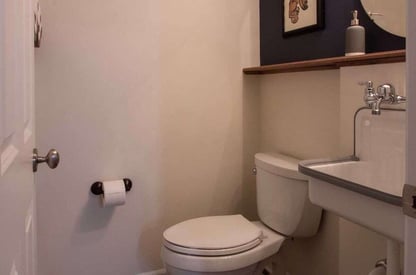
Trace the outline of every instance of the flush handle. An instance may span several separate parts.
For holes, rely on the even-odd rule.
[[[59,163],[60,159],[60,157],[58,151],[54,149],[50,149],[47,155],[44,157],[39,156],[37,148],[34,148],[33,151],[32,164],[33,172],[37,171],[38,164],[42,163],[46,163],[49,167],[49,168],[53,169],[57,167]]]

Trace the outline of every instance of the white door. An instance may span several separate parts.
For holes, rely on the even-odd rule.
[[[416,103],[416,16],[416,1],[408,0],[408,4],[407,43],[406,47],[407,49],[407,73],[408,101],[407,105],[408,109],[407,130],[408,128],[407,149],[407,168],[406,183],[410,185],[416,185]],[[416,274],[416,219],[406,216],[405,223],[405,254],[404,258],[405,262],[405,275],[412,275]]]
[[[36,274],[35,217],[34,175],[32,171],[31,157],[34,144],[34,113],[33,106],[34,78],[34,6],[32,0],[0,0],[0,249],[0,275],[29,275]]]

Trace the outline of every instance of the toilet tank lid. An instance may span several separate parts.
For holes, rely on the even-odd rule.
[[[306,180],[309,179],[298,171],[298,164],[301,160],[285,155],[277,153],[256,153],[255,156],[255,163],[257,168],[260,168],[274,174],[289,178],[301,180]]]

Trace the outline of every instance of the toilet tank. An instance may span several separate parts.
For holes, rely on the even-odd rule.
[[[295,237],[309,237],[315,235],[318,230],[320,222],[322,210],[321,208],[311,203],[308,196],[308,178],[298,172],[298,164],[299,160],[285,155],[273,153],[257,153],[255,156],[255,162],[257,171],[256,180],[258,214],[262,222],[274,230],[285,235]]]

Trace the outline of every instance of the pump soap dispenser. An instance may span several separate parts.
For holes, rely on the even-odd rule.
[[[353,10],[352,13],[353,17],[351,21],[351,26],[349,26],[346,30],[346,34],[345,38],[346,40],[345,55],[348,56],[361,55],[365,54],[365,31],[364,27],[359,25],[358,14],[358,10]]]

